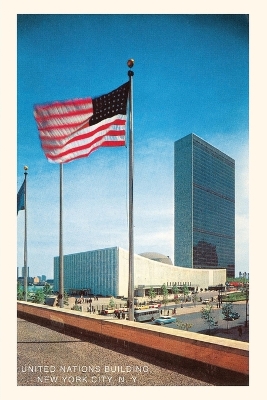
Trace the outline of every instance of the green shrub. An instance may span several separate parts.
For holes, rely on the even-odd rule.
[[[82,311],[82,307],[80,305],[74,304],[72,308],[72,310],[78,311]]]
[[[223,301],[232,302],[241,301],[246,300],[246,294],[241,292],[236,292],[238,293],[230,293],[226,295],[223,295],[222,299]]]

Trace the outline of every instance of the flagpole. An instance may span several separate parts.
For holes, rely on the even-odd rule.
[[[134,252],[133,229],[133,180],[134,164],[133,157],[134,153],[133,138],[133,78],[134,72],[130,69],[128,72],[130,86],[129,97],[129,275],[128,292],[129,314],[129,320],[134,322]],[[131,59],[127,61],[128,68],[132,68],[135,60]]]
[[[63,206],[62,208],[63,202],[63,165],[64,164],[60,163],[60,208],[59,229],[59,293],[58,298],[59,306],[64,309],[64,271],[63,240]]]
[[[24,224],[24,275],[24,300],[27,301],[28,286],[28,282],[27,253],[27,173],[28,167],[24,165],[24,173],[25,177],[24,182],[24,208],[25,212],[24,217],[25,215]]]

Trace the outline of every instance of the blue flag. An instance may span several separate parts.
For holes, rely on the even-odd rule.
[[[17,215],[20,210],[25,210],[25,179],[22,185],[17,194]]]

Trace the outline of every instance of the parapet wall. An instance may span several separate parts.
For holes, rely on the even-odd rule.
[[[234,384],[247,385],[249,373],[249,347],[248,343],[190,332],[171,329],[165,327],[145,324],[125,320],[111,319],[104,320],[101,316],[89,314],[61,308],[55,308],[49,306],[17,301],[18,316],[43,324],[53,329],[60,329],[67,333],[74,333],[99,339],[104,343],[113,342],[131,350],[149,354],[154,356],[158,359],[162,359],[191,368],[203,368],[206,374],[217,375],[224,379],[228,379],[229,385]]]

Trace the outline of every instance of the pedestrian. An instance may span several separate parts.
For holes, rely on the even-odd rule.
[[[238,329],[239,337],[243,336],[242,335],[242,327],[240,326],[238,326]]]

